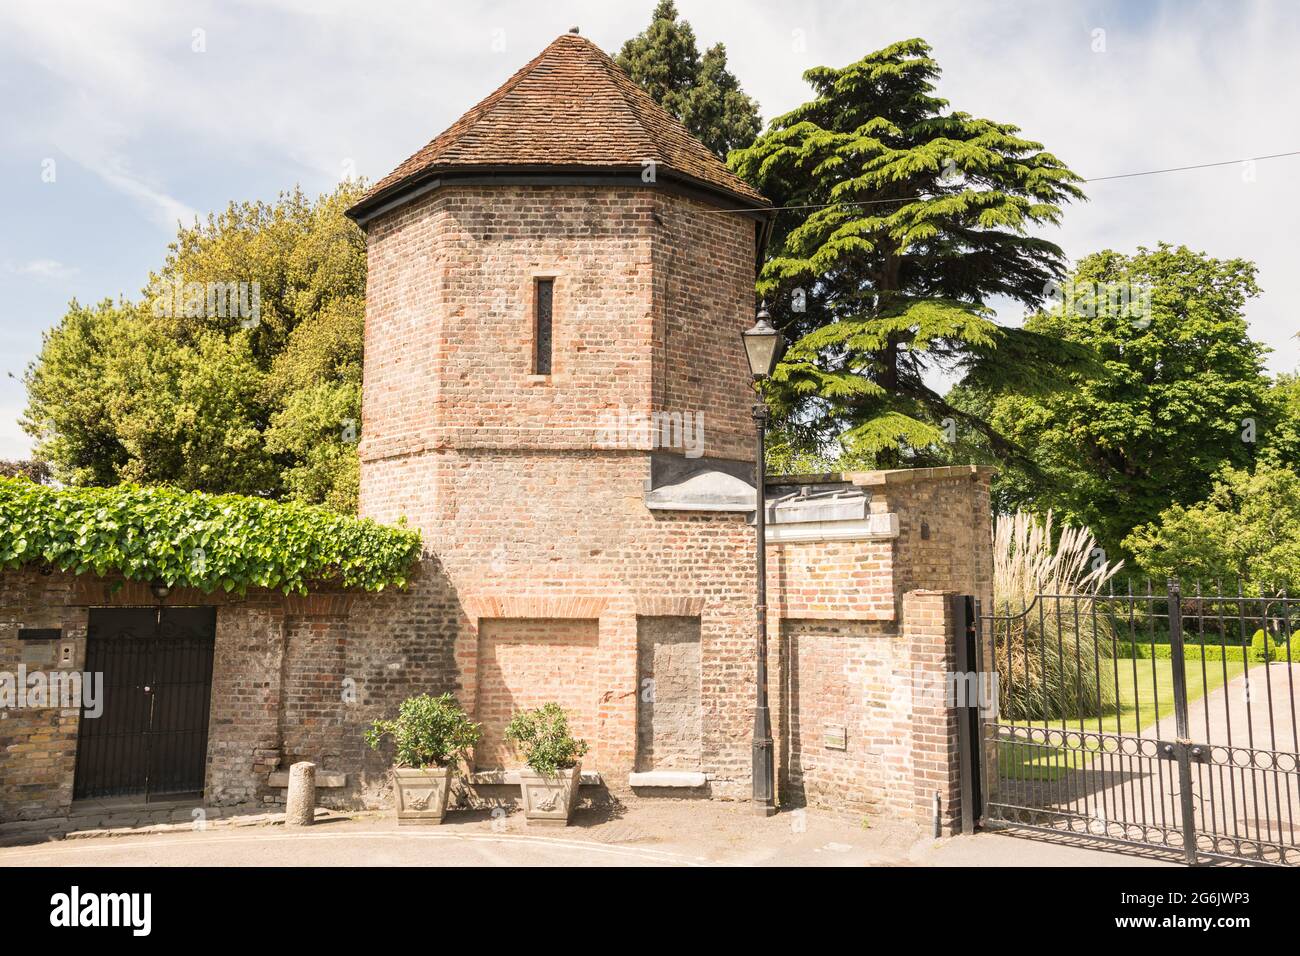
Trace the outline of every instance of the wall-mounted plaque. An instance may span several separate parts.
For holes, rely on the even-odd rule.
[[[18,639],[22,641],[56,641],[61,639],[62,635],[62,630],[58,628],[20,628],[18,632]]]
[[[20,645],[21,663],[29,665],[52,665],[55,661],[55,649],[53,643],[42,641],[40,642],[28,642]]]
[[[824,746],[828,749],[847,750],[847,728],[844,726],[828,726],[824,732]]]

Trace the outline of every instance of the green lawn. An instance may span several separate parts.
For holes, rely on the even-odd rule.
[[[1173,713],[1174,703],[1172,662],[1168,660],[1141,660],[1122,659],[1113,662],[1119,666],[1118,706],[1101,717],[1065,720],[1065,729],[1133,735]],[[1087,762],[1079,752],[1041,745],[1020,743],[1004,743],[999,746],[999,771],[1003,777],[1037,780],[1055,780],[1070,770],[1085,766]],[[1204,675],[1201,661],[1197,659],[1184,662],[1189,703],[1224,684],[1225,666],[1227,679],[1231,680],[1242,674],[1245,664],[1237,661],[1204,661]],[[1043,726],[1040,721],[1017,721],[1018,725]],[[1060,729],[1061,720],[1050,720],[1048,729]],[[1252,670],[1268,665],[1252,663]],[[1112,662],[1103,661],[1101,666],[1106,667]]]

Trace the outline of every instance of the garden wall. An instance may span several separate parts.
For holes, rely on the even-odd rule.
[[[320,592],[306,598],[253,589],[244,597],[174,590],[166,604],[216,606],[216,636],[208,740],[206,800],[214,804],[278,802],[277,774],[303,758],[347,781],[318,791],[325,805],[359,807],[385,804],[387,757],[363,746],[363,730],[410,694],[453,692],[486,732],[473,769],[489,772],[518,766],[500,735],[511,710],[559,698],[593,748],[583,763],[623,800],[656,792],[632,786],[633,772],[688,771],[705,781],[687,795],[747,799],[753,699],[753,530],[744,513],[649,515],[630,489],[622,513],[549,511],[545,525],[504,528],[500,509],[476,516],[472,494],[460,499],[461,546],[446,545],[447,562],[427,555],[406,592]],[[989,594],[988,470],[965,467],[834,477],[870,493],[870,532],[853,539],[832,528],[819,540],[769,537],[771,699],[782,805],[928,820],[938,790],[948,820],[957,812],[952,713],[921,693],[952,664],[946,592]],[[0,573],[0,671],[14,672],[27,654],[69,671],[84,667],[89,609],[157,605],[147,586],[117,579],[23,570]],[[76,763],[78,713],[48,708],[0,709],[0,819],[40,818],[69,811]],[[536,459],[518,477],[520,502],[540,500],[545,477]],[[17,639],[19,628],[59,628],[49,648]],[[449,526],[429,521],[438,536]]]
[[[284,790],[271,785],[271,773],[303,758],[347,775],[347,786],[319,790],[322,804],[340,806],[378,805],[387,787],[387,760],[364,747],[361,734],[373,718],[386,714],[409,693],[458,691],[453,656],[454,610],[434,562],[426,561],[406,592],[371,594],[321,592],[305,597],[253,589],[245,597],[175,590],[165,600],[169,606],[216,605],[216,628],[208,735],[206,802],[215,805],[280,802]],[[0,670],[12,673],[37,642],[18,640],[19,628],[58,628],[62,635],[51,643],[56,670],[83,670],[90,607],[152,607],[159,604],[145,585],[120,579],[29,571],[0,574]],[[67,813],[72,800],[79,720],[78,710],[0,708],[0,820],[41,818]]]

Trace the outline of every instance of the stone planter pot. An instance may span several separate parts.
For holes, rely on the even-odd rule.
[[[437,768],[393,768],[395,806],[399,825],[436,825],[441,823],[447,806],[452,767]]]
[[[567,826],[577,802],[581,771],[581,765],[561,770],[556,775],[542,774],[525,767],[519,771],[523,807],[526,821],[531,824]]]

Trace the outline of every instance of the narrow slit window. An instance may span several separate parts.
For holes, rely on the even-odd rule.
[[[536,279],[535,295],[534,375],[550,375],[552,370],[553,319],[553,295],[554,279]]]

